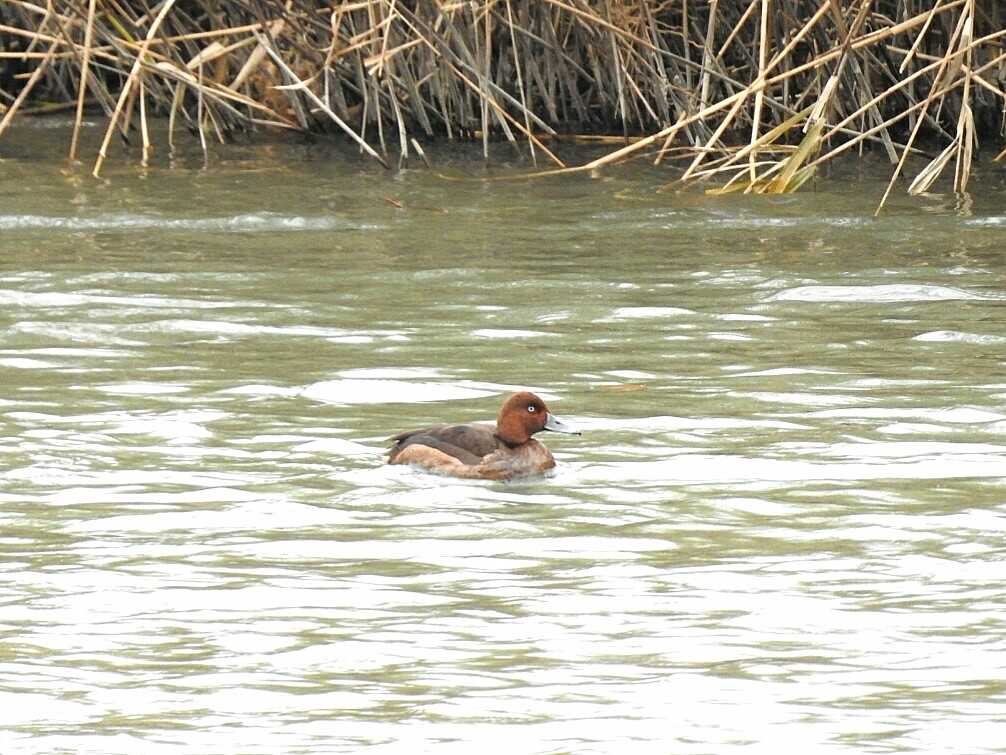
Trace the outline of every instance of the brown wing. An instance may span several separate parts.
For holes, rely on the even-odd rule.
[[[495,451],[498,446],[494,433],[494,428],[490,425],[445,425],[404,432],[393,437],[394,444],[390,452],[389,463],[395,463],[397,455],[405,448],[412,445],[424,445],[441,451],[457,459],[463,463],[471,465],[478,464],[484,456]]]

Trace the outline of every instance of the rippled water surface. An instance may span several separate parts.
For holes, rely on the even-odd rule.
[[[1004,577],[1006,192],[992,167],[971,195],[897,199],[879,220],[871,217],[884,182],[848,170],[793,198],[654,193],[668,175],[639,168],[534,182],[484,180],[515,174],[504,147],[490,172],[467,150],[434,152],[435,167],[387,173],[332,147],[264,144],[219,148],[204,171],[197,155],[145,169],[116,156],[102,182],[65,167],[66,129],[24,129],[0,140],[0,433],[0,751],[14,753],[468,753],[1001,752],[1006,705],[1006,592]],[[492,419],[503,395],[518,387],[536,390],[584,435],[545,437],[560,464],[554,477],[508,483],[451,480],[381,463],[387,435],[425,423]]]

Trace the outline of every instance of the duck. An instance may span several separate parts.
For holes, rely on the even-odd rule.
[[[388,439],[392,442],[387,464],[414,465],[433,472],[461,478],[502,480],[542,474],[556,466],[553,455],[544,445],[532,437],[536,432],[547,431],[580,435],[578,431],[551,413],[544,401],[534,393],[523,391],[509,396],[503,403],[494,426],[488,423],[440,425],[402,432]]]

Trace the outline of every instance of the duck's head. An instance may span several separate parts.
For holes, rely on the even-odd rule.
[[[497,419],[497,435],[506,445],[514,446],[526,443],[534,434],[544,430],[580,435],[580,433],[550,413],[549,409],[543,400],[535,394],[526,391],[516,393],[509,397],[502,406]]]

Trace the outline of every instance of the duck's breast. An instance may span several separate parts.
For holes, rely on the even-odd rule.
[[[490,479],[507,479],[515,477],[540,474],[555,467],[555,461],[550,451],[544,445],[533,439],[514,448],[502,447],[484,458],[477,468],[480,476]]]

